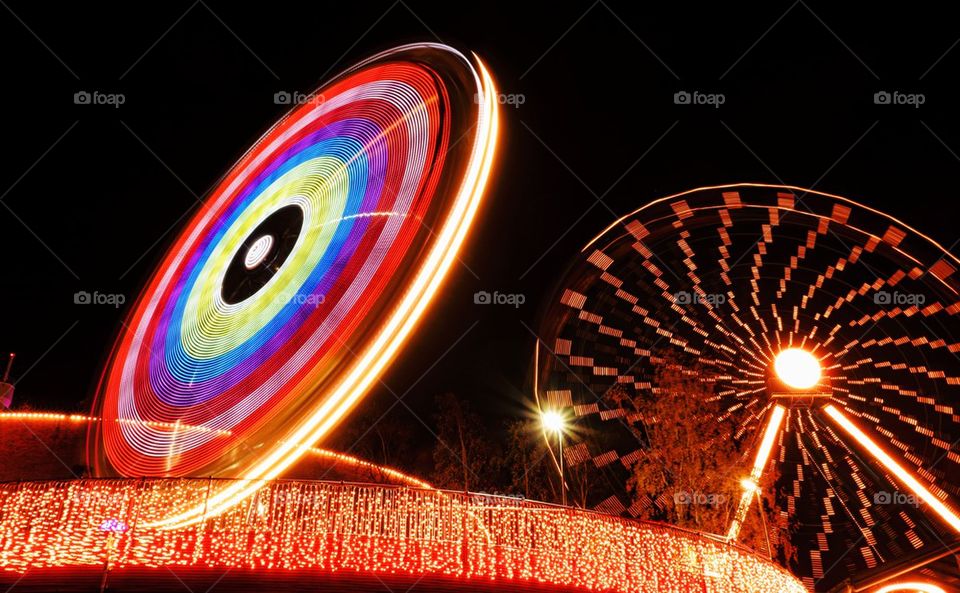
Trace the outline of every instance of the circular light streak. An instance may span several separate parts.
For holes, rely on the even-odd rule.
[[[788,348],[777,354],[774,360],[774,367],[777,377],[787,385],[795,389],[809,389],[815,386],[820,380],[822,372],[819,361],[811,354],[805,350],[797,348]]]
[[[264,235],[254,241],[252,245],[247,249],[244,261],[244,265],[246,269],[250,270],[261,264],[270,253],[274,240],[271,235]]]
[[[900,592],[923,593],[946,593],[944,589],[934,584],[921,582],[904,582],[887,585],[877,589],[872,593],[887,593]]]
[[[477,211],[492,163],[498,129],[496,96],[491,77],[478,59],[439,44],[414,44],[384,52],[353,67],[316,90],[325,100],[296,105],[231,168],[167,253],[129,315],[101,382],[95,414],[104,419],[89,441],[98,475],[243,477],[254,481],[275,478],[347,415],[392,360],[442,285]],[[206,514],[216,514],[257,488],[257,482],[239,482],[211,496]],[[170,521],[197,521],[200,511],[189,508]],[[181,430],[180,423],[211,431]]]

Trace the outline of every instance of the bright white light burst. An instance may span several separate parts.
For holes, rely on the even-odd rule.
[[[541,414],[541,421],[544,428],[549,432],[555,433],[564,431],[565,423],[563,416],[558,411],[547,411]]]
[[[775,357],[774,368],[779,379],[789,386],[795,389],[808,389],[816,385],[821,377],[821,367],[817,358],[807,351],[797,348],[791,348],[782,351]]]

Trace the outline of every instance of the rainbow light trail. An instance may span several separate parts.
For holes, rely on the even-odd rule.
[[[223,179],[171,249],[133,309],[102,380],[95,415],[105,419],[87,445],[98,475],[242,477],[208,498],[204,505],[159,520],[164,527],[177,528],[223,512],[287,469],[347,415],[395,357],[439,291],[477,214],[493,163],[499,127],[497,95],[492,78],[480,60],[439,44],[415,44],[384,52],[348,70],[311,96],[323,97],[296,106],[263,136]],[[180,430],[183,424],[210,430]]]

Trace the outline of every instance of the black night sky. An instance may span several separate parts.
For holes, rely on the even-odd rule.
[[[370,410],[386,410],[403,397],[390,413],[412,426],[428,448],[431,438],[417,417],[429,423],[435,394],[450,390],[470,400],[493,421],[521,412],[529,392],[534,333],[557,278],[580,247],[613,220],[655,198],[704,185],[752,181],[797,185],[843,195],[891,213],[958,253],[956,176],[960,170],[960,134],[954,85],[960,60],[956,19],[942,6],[900,5],[889,11],[865,3],[843,9],[825,1],[753,5],[613,2],[524,3],[321,2],[253,5],[209,0],[192,3],[75,3],[56,6],[6,0],[0,11],[0,50],[4,56],[4,165],[0,171],[0,221],[5,265],[0,292],[0,352],[16,351],[16,402],[44,409],[84,410],[126,309],[73,303],[76,291],[126,294],[131,302],[170,241],[210,187],[243,151],[287,109],[273,101],[277,91],[306,91],[365,56],[404,42],[438,40],[475,51],[491,68],[501,92],[523,99],[501,109],[503,126],[495,177],[474,231],[443,292],[413,340],[367,400]],[[525,295],[520,307],[473,304],[478,290]],[[674,104],[678,91],[723,94],[722,106]],[[881,91],[923,95],[923,105],[875,105],[874,94]],[[76,105],[75,92],[122,93],[122,105]]]

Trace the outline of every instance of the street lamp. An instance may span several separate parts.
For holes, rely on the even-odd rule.
[[[562,504],[566,506],[566,487],[564,473],[563,444],[563,434],[566,427],[566,423],[564,417],[559,411],[551,410],[541,413],[541,423],[545,432],[549,432],[556,433],[557,437],[559,453],[558,460],[561,483],[561,494]]]
[[[761,488],[754,478],[750,477],[742,479],[740,483],[745,492],[745,496],[751,493],[755,495],[757,500],[758,508],[764,532],[766,545],[769,558],[773,560],[773,551],[768,532],[761,494]]]

